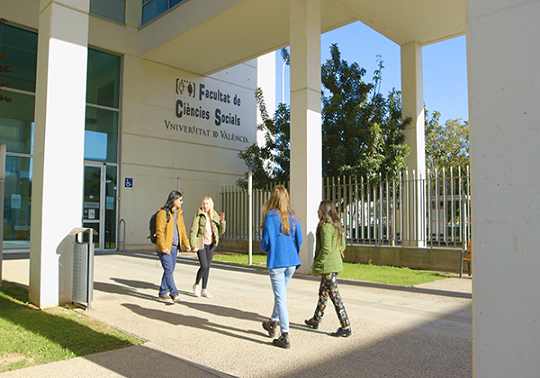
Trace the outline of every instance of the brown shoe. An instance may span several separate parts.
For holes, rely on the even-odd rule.
[[[168,295],[161,295],[163,296],[159,296],[159,300],[164,301],[168,301],[170,298],[170,296]]]
[[[180,297],[181,296],[177,295],[172,298],[174,303],[180,303]]]

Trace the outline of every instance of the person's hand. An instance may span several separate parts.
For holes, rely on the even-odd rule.
[[[169,254],[170,254],[170,252],[168,248],[165,248],[162,252],[162,253]]]
[[[185,250],[189,252],[191,249],[191,247],[189,246],[184,247],[187,249]]]
[[[225,214],[223,211],[220,215],[220,222],[223,222],[225,219]]]
[[[198,248],[194,247],[192,251],[194,252],[198,252]]]

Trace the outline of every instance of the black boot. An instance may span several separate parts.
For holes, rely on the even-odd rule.
[[[290,342],[288,333],[286,333],[282,332],[279,338],[273,340],[273,345],[286,349],[290,348]]]
[[[270,318],[268,321],[263,321],[262,323],[262,327],[269,333],[269,337],[273,338],[274,337],[276,336],[278,327],[279,327],[279,322],[271,320]]]
[[[348,337],[350,336],[352,332],[350,327],[345,329],[344,329],[340,327],[336,332],[330,334],[331,336],[338,337]]]
[[[317,322],[314,318],[310,318],[305,320],[305,324],[309,327],[316,330],[319,326],[319,322]]]

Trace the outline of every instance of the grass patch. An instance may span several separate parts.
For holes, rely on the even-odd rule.
[[[3,372],[52,362],[130,346],[142,344],[143,341],[67,308],[59,307],[44,310],[40,310],[28,303],[28,291],[20,286],[4,281],[0,289],[0,373]]]
[[[388,284],[403,286],[414,286],[420,284],[448,278],[448,275],[436,272],[388,266],[379,266],[370,264],[348,263],[344,263],[344,269],[339,275],[340,278],[367,281]],[[248,254],[221,253],[214,255],[214,260],[239,264],[248,265]],[[266,267],[266,255],[261,255],[253,255],[253,264],[259,266]]]
[[[368,264],[350,263],[344,263],[344,269],[338,276],[343,278],[389,284],[403,286],[413,286],[424,283],[431,282],[447,278],[449,277],[442,273],[420,270],[414,270],[409,268],[386,266],[380,266]]]
[[[234,263],[244,265],[248,265],[248,258],[249,258],[248,254],[223,253],[219,253],[214,255],[213,260],[224,262]],[[266,267],[266,254],[253,254],[252,257],[253,265],[259,266]]]

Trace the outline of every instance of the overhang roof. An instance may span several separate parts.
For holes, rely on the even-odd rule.
[[[201,75],[207,75],[227,68],[289,45],[289,0],[188,0],[144,27],[140,31],[140,57]],[[465,34],[467,26],[466,15],[466,0],[321,0],[321,33],[326,32],[358,20],[364,23],[399,45],[415,42],[421,45],[429,44]]]

